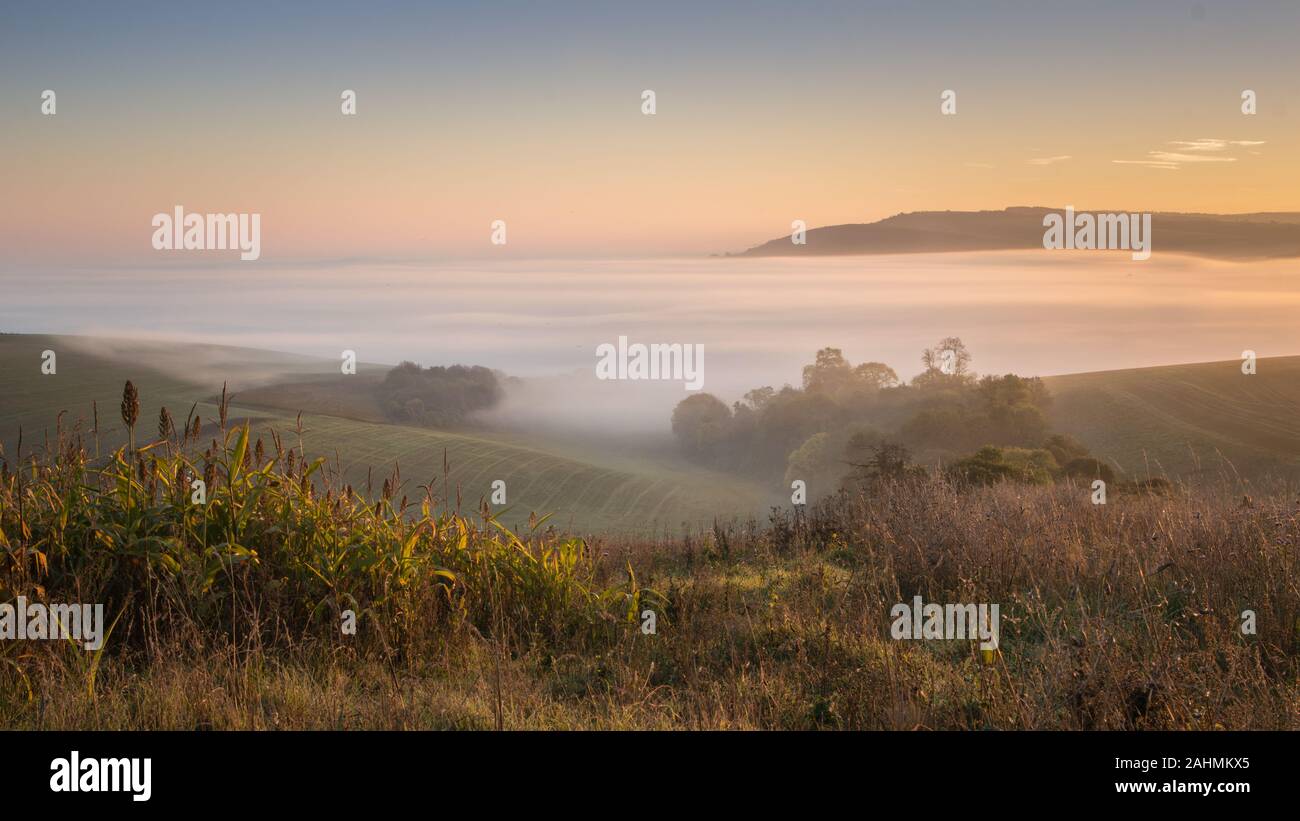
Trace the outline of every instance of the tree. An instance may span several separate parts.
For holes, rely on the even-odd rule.
[[[901,478],[906,474],[910,463],[910,453],[907,448],[900,444],[883,441],[870,447],[871,455],[865,463],[852,465],[868,476],[873,477],[894,479]]]
[[[785,481],[788,484],[797,479],[809,482],[815,487],[832,486],[839,476],[827,477],[837,469],[842,469],[843,465],[837,461],[830,434],[822,431],[810,437],[788,457]]]
[[[1063,466],[1076,459],[1088,456],[1089,452],[1086,446],[1068,434],[1054,434],[1045,441],[1043,447],[1051,453],[1058,465]]]
[[[913,380],[913,384],[920,386],[935,384],[959,383],[968,381],[970,376],[969,365],[972,358],[961,339],[955,336],[943,338],[934,348],[927,348],[922,353],[921,360],[925,370]]]
[[[758,433],[762,440],[766,458],[783,463],[791,450],[798,447],[813,434],[831,429],[839,407],[829,396],[790,389],[781,391],[765,406],[759,417]]]
[[[900,384],[899,378],[894,370],[887,365],[877,362],[867,362],[857,365],[853,370],[853,374],[857,382],[873,390],[895,387]]]
[[[743,398],[753,410],[761,410],[776,394],[775,389],[769,386],[765,386],[748,391]]]
[[[408,419],[413,422],[419,423],[423,422],[425,415],[425,406],[423,400],[417,397],[407,400],[405,404],[405,411]]]
[[[1031,405],[1045,410],[1051,403],[1050,394],[1040,378],[1036,377],[1024,378],[1011,373],[1000,377],[989,375],[982,378],[978,384],[979,394],[989,408],[1001,405]]]
[[[1000,377],[986,376],[979,381],[976,391],[981,419],[980,426],[984,444],[1035,446],[1047,435],[1048,425],[1044,412],[1050,404],[1050,395],[1040,379],[1008,374]]]
[[[712,394],[699,393],[682,400],[674,409],[671,423],[672,431],[687,454],[704,459],[714,458],[729,432],[732,414],[728,406]]]
[[[970,417],[962,404],[953,402],[936,405],[920,410],[901,427],[900,434],[905,441],[922,450],[929,448],[956,451],[978,444],[978,440],[971,441],[973,432]]]
[[[845,451],[853,470],[844,480],[843,487],[847,489],[867,490],[878,483],[897,481],[926,474],[924,468],[911,462],[911,455],[907,448],[900,444],[887,441],[877,431],[855,433],[850,439]]]
[[[853,371],[840,349],[827,347],[818,351],[814,363],[803,368],[803,389],[810,393],[832,393],[849,382]]]

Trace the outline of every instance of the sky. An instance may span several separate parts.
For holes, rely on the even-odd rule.
[[[789,232],[795,218],[811,226],[871,221],[904,211],[1074,205],[1079,208],[1232,212],[1299,210],[1300,4],[1283,2],[687,3],[152,3],[8,2],[0,8],[0,263],[14,271],[71,264],[114,270],[161,263],[150,245],[152,215],[169,211],[261,213],[263,266],[304,262],[484,258],[638,258],[733,252]],[[500,218],[509,228],[505,247],[491,244],[491,223]],[[344,89],[357,92],[356,116],[339,111]],[[1242,90],[1257,92],[1257,114],[1241,114]],[[940,94],[956,91],[956,115],[940,114]],[[45,89],[58,95],[54,116],[40,113]],[[642,91],[656,94],[656,113],[642,114]]]

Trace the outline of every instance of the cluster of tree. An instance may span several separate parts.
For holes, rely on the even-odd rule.
[[[1110,466],[1089,454],[1086,447],[1068,435],[1053,434],[1039,448],[983,446],[973,453],[944,466],[943,474],[951,482],[964,487],[993,485],[1002,482],[1043,485],[1065,480],[1074,480],[1088,486],[1095,480],[1101,479],[1111,491],[1119,493],[1166,493],[1173,487],[1167,479],[1156,477],[1137,481],[1117,480]],[[853,470],[843,481],[842,487],[852,490],[870,490],[873,484],[883,480],[896,481],[927,474],[927,469],[912,462],[908,449],[900,444],[888,442],[874,443],[857,442],[858,448],[868,454],[864,461],[851,463]]]
[[[497,373],[487,367],[458,365],[423,368],[407,360],[391,370],[377,388],[378,398],[384,413],[394,421],[431,426],[448,426],[463,423],[468,415],[475,411],[491,408],[503,397],[503,390]]]
[[[880,394],[901,385],[896,373],[885,364],[872,362],[852,367],[838,350],[828,348],[818,352],[816,362],[804,368],[802,389],[786,385],[780,391],[768,386],[752,389],[730,407],[709,393],[694,394],[677,405],[672,415],[672,429],[685,453],[694,460],[725,469],[764,475],[784,468],[794,451],[803,450],[802,460],[841,455],[851,427],[862,422],[879,399]]]
[[[1057,477],[1075,460],[1088,458],[1086,449],[1067,437],[1051,436],[1046,415],[1051,399],[1041,380],[1010,375],[977,377],[970,369],[971,355],[959,338],[949,337],[921,353],[922,372],[905,384],[891,367],[880,362],[849,363],[838,348],[823,348],[803,370],[802,387],[758,387],[730,406],[709,394],[696,394],[679,403],[672,416],[672,429],[683,451],[692,459],[714,467],[766,477],[782,471],[787,479],[801,478],[825,488],[837,488],[844,479],[858,481],[912,464],[912,453],[920,464],[951,464],[990,445],[1016,463],[1023,453],[1042,452],[1024,458],[1026,476]],[[1002,469],[980,464],[969,469],[996,473]],[[1083,465],[1073,465],[1069,470],[1082,471]]]
[[[1087,448],[1068,435],[1055,434],[1048,438],[1043,447],[1036,448],[984,446],[973,453],[947,466],[946,473],[952,479],[965,484],[985,485],[1003,481],[1012,481],[1028,484],[1046,484],[1066,478],[1073,478],[1085,481],[1100,479],[1108,483],[1113,481],[1113,471],[1108,465],[1089,455]]]
[[[1068,436],[1054,435],[1042,449],[986,447],[946,467],[945,474],[950,480],[964,486],[989,485],[1006,481],[1027,484],[1046,484],[1071,478],[1087,486],[1096,480],[1101,479],[1109,491],[1117,493],[1144,493],[1165,494],[1172,489],[1171,483],[1163,477],[1151,477],[1140,480],[1117,480],[1112,469],[1105,463],[1087,454],[1086,448]]]

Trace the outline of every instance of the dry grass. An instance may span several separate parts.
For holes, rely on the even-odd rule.
[[[63,442],[57,457],[7,462],[0,483],[0,601],[22,593],[55,601],[103,601],[122,616],[92,681],[86,652],[65,642],[0,642],[0,726],[24,728],[1004,728],[1135,729],[1292,728],[1300,725],[1300,504],[1285,489],[1246,501],[1225,490],[1178,490],[1167,495],[1115,495],[1106,506],[1091,505],[1087,488],[1003,486],[964,492],[936,479],[880,486],[866,496],[836,498],[800,514],[776,510],[768,523],[734,523],[669,542],[584,542],[542,530],[521,538],[499,530],[489,516],[459,516],[427,487],[418,503],[393,500],[399,480],[372,502],[335,487],[323,466],[307,474],[283,444],[255,459],[245,433],[236,429],[198,456],[193,442],[170,439],[96,465],[75,442]],[[915,595],[929,602],[988,602],[1002,606],[1001,651],[987,660],[970,641],[895,641],[889,637],[890,607]],[[189,504],[167,478],[183,467],[214,479],[206,509]],[[347,606],[361,614],[357,636],[341,635],[337,613]],[[643,608],[657,611],[657,634],[643,635],[636,620]],[[1248,608],[1256,612],[1258,633],[1243,636],[1240,616]]]

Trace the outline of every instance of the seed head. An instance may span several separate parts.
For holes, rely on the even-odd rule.
[[[158,430],[160,439],[167,439],[174,431],[174,420],[165,406],[161,408],[159,419],[159,425]]]
[[[133,430],[138,420],[140,405],[138,393],[132,382],[128,380],[125,384],[121,404],[121,416],[126,426]]]

